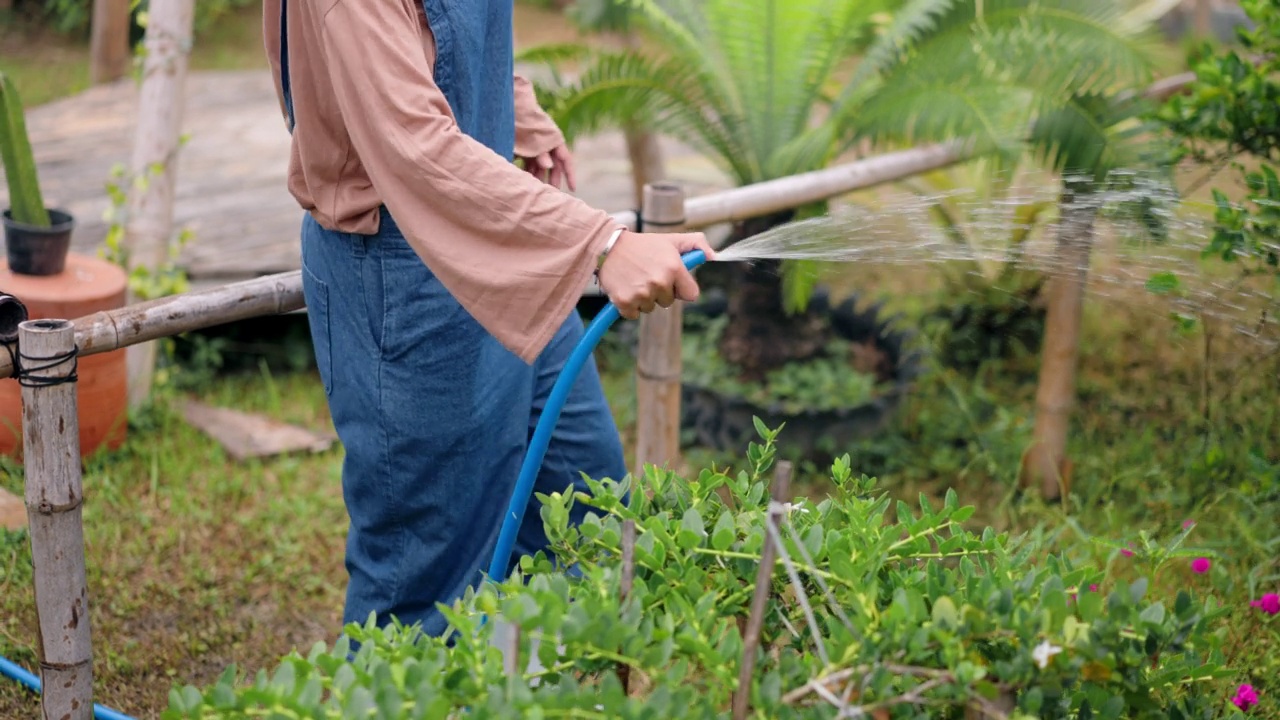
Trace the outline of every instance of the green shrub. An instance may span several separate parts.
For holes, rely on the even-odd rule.
[[[841,338],[832,338],[818,357],[801,362],[793,362],[768,372],[761,383],[739,380],[742,369],[723,359],[718,351],[718,343],[729,321],[727,315],[707,319],[689,317],[685,326],[693,331],[682,336],[682,376],[685,382],[713,390],[727,396],[736,396],[761,407],[776,407],[786,413],[795,414],[807,410],[830,410],[854,407],[873,401],[879,393],[877,376],[872,372],[861,372],[853,366],[853,344]]]
[[[1041,553],[1031,540],[961,527],[973,511],[949,492],[939,509],[922,498],[918,510],[874,492],[874,481],[852,475],[847,456],[833,464],[834,494],[818,503],[803,498],[779,507],[783,548],[764,616],[749,698],[755,718],[835,718],[833,703],[846,703],[872,717],[952,718],[991,717],[1209,718],[1234,714],[1213,630],[1224,611],[1183,591],[1170,601],[1146,596],[1147,581],[1116,582],[1095,566]],[[749,469],[732,476],[709,468],[693,479],[651,470],[628,508],[620,483],[593,482],[593,497],[549,496],[542,512],[556,555],[521,558],[524,579],[486,586],[446,610],[456,632],[450,643],[400,626],[350,625],[346,633],[361,645],[348,662],[348,639],[290,656],[247,683],[231,668],[210,688],[175,687],[165,718],[434,718],[455,717],[726,718],[743,656],[746,627],[771,505],[766,474],[774,457],[773,434],[761,429],[767,441],[748,449]],[[508,673],[486,614],[518,626],[518,667],[528,667],[534,639],[539,670]],[[635,522],[634,586],[622,599],[622,540],[626,521]],[[574,502],[589,502],[598,512],[577,528],[567,526],[568,510]],[[552,563],[575,563],[580,573],[556,572]],[[618,672],[627,667],[631,693],[625,692]]]

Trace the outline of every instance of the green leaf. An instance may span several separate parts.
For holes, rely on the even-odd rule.
[[[6,74],[0,72],[0,163],[4,168],[8,184],[10,212],[16,222],[39,227],[49,227],[51,223],[37,178],[37,170],[25,124],[24,112],[20,98],[12,81]]]
[[[1192,602],[1189,593],[1185,590],[1180,589],[1177,594],[1174,607],[1174,612],[1177,617],[1181,618],[1185,616],[1192,607]]]
[[[753,416],[752,419],[754,427],[760,438],[767,440],[771,438],[771,433],[762,420],[757,416]]]
[[[730,548],[737,537],[735,524],[732,514],[726,511],[721,513],[714,527],[711,538],[711,544],[714,549],[722,551]]]
[[[1151,625],[1157,626],[1163,623],[1166,613],[1165,609],[1162,603],[1156,602],[1142,611],[1139,616],[1140,620]]]
[[[804,534],[804,546],[810,557],[815,562],[821,562],[823,559],[824,541],[824,530],[823,526],[819,524],[815,524]]]
[[[685,511],[681,521],[680,529],[676,538],[677,545],[681,548],[687,550],[699,546],[707,536],[703,520],[697,509],[691,507]]]
[[[1181,284],[1177,276],[1173,272],[1165,271],[1153,274],[1147,281],[1144,287],[1150,292],[1160,295],[1164,295],[1173,293],[1181,289]]]
[[[959,613],[954,603],[950,597],[943,596],[933,600],[932,615],[932,619],[934,623],[946,629],[951,630],[956,629],[959,625]]]
[[[1148,580],[1144,577],[1139,577],[1130,584],[1129,588],[1131,601],[1136,604],[1145,596],[1148,586]]]

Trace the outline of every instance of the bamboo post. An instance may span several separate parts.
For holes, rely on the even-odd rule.
[[[756,655],[770,591],[778,549],[771,535],[767,533],[762,548],[747,627],[743,639],[743,658],[739,668],[738,681],[732,700],[732,720],[745,720],[749,708],[751,679],[754,670]],[[790,490],[790,484],[793,468],[789,461],[779,461],[776,466],[771,491],[771,501],[766,521],[778,526],[782,519]]]
[[[75,372],[76,354],[74,327],[70,321],[41,319],[22,322],[19,332],[19,356],[22,367],[23,436],[25,475],[25,496],[29,521],[38,627],[43,720],[90,720],[93,713],[90,627],[84,549],[81,473]]]
[[[183,114],[185,80],[193,28],[194,0],[153,0],[150,6],[145,40],[146,50],[131,168],[133,178],[143,181],[131,191],[124,243],[128,256],[128,269],[131,273],[140,268],[154,273],[168,257],[173,223],[173,203],[176,181],[176,164]],[[132,347],[127,354],[129,407],[136,408],[150,396],[156,349],[153,342]]]
[[[90,62],[91,84],[109,83],[122,78],[128,71],[131,55],[129,42],[130,22],[130,0],[93,0],[91,23]]]
[[[681,353],[683,310],[681,302],[677,300],[670,308],[660,308],[640,318],[636,371],[637,410],[635,475],[641,476],[647,464],[670,467],[679,457],[679,436],[681,417]],[[676,232],[685,226],[684,188],[671,183],[648,183],[644,189],[644,201],[642,205],[643,231]]]

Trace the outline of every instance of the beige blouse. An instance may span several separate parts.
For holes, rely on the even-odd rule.
[[[296,121],[288,170],[288,190],[322,226],[342,232],[368,234],[378,231],[380,205],[385,204],[412,247],[462,306],[507,348],[529,363],[541,352],[586,287],[604,244],[617,225],[609,214],[539,180],[460,131],[445,98],[432,79],[436,44],[417,0],[293,0],[288,9],[291,94]],[[564,137],[537,104],[529,81],[516,77],[516,155],[532,158],[562,143]],[[280,0],[264,0],[264,41],[284,114],[279,41]]]

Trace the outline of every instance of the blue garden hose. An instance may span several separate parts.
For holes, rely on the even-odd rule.
[[[600,311],[587,328],[583,338],[575,348],[556,380],[537,425],[525,457],[499,536],[487,576],[494,582],[500,582],[505,578],[515,540],[553,432],[566,399],[582,368],[605,333],[620,316],[617,309],[611,301]],[[705,254],[698,249],[682,255],[686,269],[691,270],[705,262]]]
[[[568,359],[551,391],[528,448],[499,536],[489,571],[489,579],[497,581],[505,576],[516,537],[527,507],[537,475],[540,470],[554,429],[568,395],[586,361],[590,358],[603,335],[620,317],[616,307],[611,301],[600,311],[587,328],[583,337]],[[37,693],[41,691],[40,678],[5,658],[0,656],[0,674],[15,680]],[[94,720],[135,720],[117,711],[94,704]],[[684,254],[682,258],[686,268],[691,270],[705,262],[705,253],[696,250]]]
[[[0,656],[0,673],[13,679],[26,686],[36,693],[40,693],[40,681],[38,677],[5,658]],[[94,720],[132,720],[134,719],[109,708],[96,704],[94,704]]]

